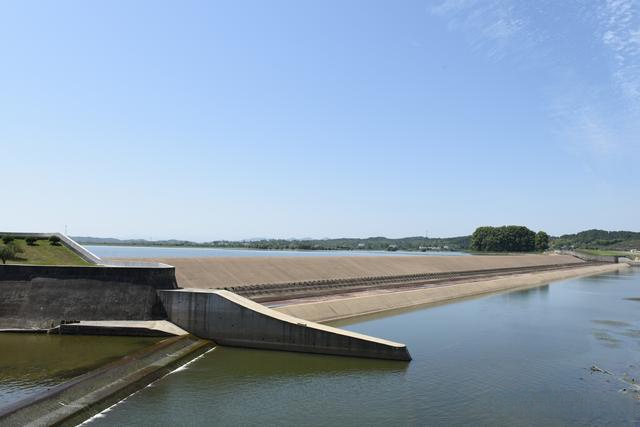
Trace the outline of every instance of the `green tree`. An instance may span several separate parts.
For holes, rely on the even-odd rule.
[[[25,239],[26,243],[30,246],[34,246],[38,239],[39,238],[37,238],[33,236],[30,236]]]
[[[2,240],[5,244],[7,244],[14,241],[14,237],[10,236],[4,236],[3,235]]]
[[[486,251],[486,245],[488,244],[487,240],[489,236],[492,232],[493,227],[489,227],[485,226],[486,227],[478,227],[474,232],[471,237],[470,244],[470,249],[477,251]]]
[[[49,242],[50,240],[51,245],[57,246],[60,245],[61,240],[60,237],[56,236],[57,235],[53,235],[49,237]]]
[[[537,251],[543,251],[548,249],[549,247],[549,236],[546,232],[542,231],[540,231],[536,234],[535,239],[535,247]]]
[[[478,227],[474,232],[471,238],[470,246],[472,250],[487,252],[529,252],[535,250],[535,233],[526,227],[511,225],[510,226],[492,227]]]
[[[15,246],[10,244],[6,244],[4,245],[0,245],[0,260],[2,260],[3,264],[6,264],[6,261],[15,258],[16,255]]]

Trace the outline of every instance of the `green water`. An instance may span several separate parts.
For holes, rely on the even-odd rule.
[[[163,425],[282,425],[286,426],[361,425],[476,425],[486,426],[575,425],[622,426],[640,424],[640,406],[634,382],[640,375],[640,301],[640,274],[630,272],[570,280],[528,290],[501,294],[382,317],[370,318],[342,326],[352,330],[405,342],[415,359],[409,364],[382,361],[226,348],[218,347],[195,362],[155,383],[90,421],[93,426],[130,425],[152,426]],[[593,364],[611,373],[591,372]]]
[[[67,336],[39,334],[0,333],[0,407],[47,389],[127,354],[150,345],[159,339],[156,338],[112,337],[78,336]]]

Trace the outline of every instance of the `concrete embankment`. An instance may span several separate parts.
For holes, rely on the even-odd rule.
[[[546,266],[566,264],[579,264],[585,262],[572,256],[564,255],[551,256],[545,255],[453,256],[434,256],[417,255],[413,256],[378,256],[348,257],[320,256],[298,257],[247,257],[173,258],[151,259],[145,261],[159,262],[175,266],[177,283],[184,288],[219,289],[230,287],[245,287],[263,284],[296,282],[389,276],[406,276],[420,274],[471,271]]]
[[[168,338],[156,344],[103,367],[87,373],[67,382],[54,387],[46,391],[18,402],[0,410],[0,426],[46,426],[50,425],[65,426],[74,426],[114,404],[138,390],[198,356],[213,347],[213,343],[190,336]]]
[[[274,309],[282,313],[316,322],[325,322],[392,310],[452,301],[461,298],[536,286],[570,278],[600,274],[629,268],[628,264],[604,264],[606,265],[587,266],[555,271],[537,272],[463,283],[457,283],[428,288],[404,291],[377,293],[363,293],[357,296],[350,295],[345,297],[338,295],[308,302],[298,301],[292,304],[280,306]]]
[[[276,350],[407,361],[412,360],[405,345],[315,323],[278,312],[228,291],[218,290],[179,289],[158,291],[170,321],[197,336],[212,340],[221,345]]]

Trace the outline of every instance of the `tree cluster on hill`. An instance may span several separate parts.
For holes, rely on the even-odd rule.
[[[494,227],[486,226],[480,227],[475,230],[471,237],[470,246],[472,250],[483,252],[525,252],[542,251],[547,249],[549,245],[549,236],[543,231],[536,233],[524,226],[519,226],[512,225],[508,226]]]
[[[552,243],[555,248],[602,249],[619,250],[640,249],[640,232],[622,231],[608,231],[596,229],[592,229],[573,234],[566,234],[554,239]]]

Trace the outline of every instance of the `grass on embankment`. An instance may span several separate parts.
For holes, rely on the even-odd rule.
[[[16,238],[13,242],[17,244],[24,252],[16,254],[15,259],[7,260],[6,264],[20,264],[43,265],[61,265],[88,266],[94,265],[83,259],[62,243],[57,245],[53,245],[46,239],[37,240],[33,245],[28,245],[25,240]]]
[[[625,251],[615,250],[593,249],[578,249],[575,251],[585,253],[590,255],[603,256],[615,256],[626,257],[632,259],[640,256],[640,253],[633,253]]]

